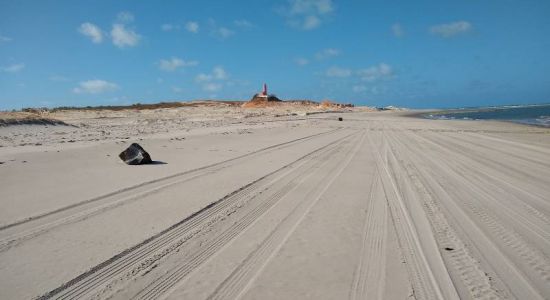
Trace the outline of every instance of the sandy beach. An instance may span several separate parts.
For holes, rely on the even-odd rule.
[[[74,110],[51,112],[46,116],[63,123],[0,126],[0,299],[459,299],[550,299],[550,129],[493,121],[429,120],[407,116],[411,112],[395,111],[374,112],[359,108],[316,114],[318,109],[296,107],[247,109],[222,105],[141,110]],[[151,154],[154,164],[135,166],[125,165],[117,155],[135,141]]]

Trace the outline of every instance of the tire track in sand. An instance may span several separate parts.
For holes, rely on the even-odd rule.
[[[484,258],[498,274],[514,295],[520,299],[544,299],[544,290],[548,290],[550,267],[548,259],[536,249],[531,247],[524,239],[511,228],[505,226],[499,218],[495,216],[493,212],[486,209],[481,201],[472,199],[484,199],[483,194],[475,184],[468,182],[464,176],[454,171],[452,165],[444,162],[446,167],[441,166],[435,159],[416,149],[417,156],[425,163],[429,162],[434,170],[440,170],[440,172],[432,171],[436,174],[445,174],[433,178],[434,182],[430,186],[439,190],[439,194],[451,213],[460,221],[460,227],[469,228],[462,233],[473,241],[473,245],[480,248]],[[454,179],[452,184],[445,181],[444,177],[450,177]],[[525,269],[529,269],[540,275],[538,277]],[[472,196],[463,191],[477,193]],[[513,257],[519,258],[516,260],[510,259]],[[462,187],[456,185],[462,183]]]
[[[443,279],[446,283],[444,286],[440,286],[438,280],[432,270],[422,247],[420,239],[416,228],[399,189],[389,169],[390,168],[387,153],[387,141],[384,137],[385,133],[381,133],[382,145],[376,150],[373,149],[373,155],[377,157],[376,161],[385,195],[389,208],[390,215],[394,225],[405,262],[411,283],[413,296],[420,299],[459,299],[458,295],[449,280]],[[386,155],[381,154],[383,151]]]
[[[366,217],[363,230],[362,245],[358,265],[355,273],[349,298],[353,300],[374,298],[377,299],[384,299],[384,291],[386,282],[385,278],[387,229],[388,223],[388,217],[387,204],[384,200],[384,192],[381,185],[379,175],[379,170],[375,166],[375,174],[371,185]]]
[[[41,299],[55,298],[60,299],[77,299],[95,292],[101,294],[107,292],[122,282],[130,279],[153,267],[161,259],[178,250],[180,246],[197,235],[206,231],[215,224],[242,207],[251,199],[266,190],[276,182],[291,173],[299,171],[301,167],[330,149],[335,145],[350,136],[347,135],[314,150],[291,163],[239,189],[170,227],[156,235],[100,264],[70,281],[42,296]]]
[[[48,232],[60,226],[71,224],[94,216],[108,211],[159,192],[170,187],[212,174],[229,167],[233,164],[253,156],[271,152],[277,150],[323,135],[334,133],[341,129],[337,129],[320,133],[296,139],[267,147],[210,165],[153,180],[98,197],[87,200],[46,213],[35,216],[0,227],[0,232],[8,230],[12,230],[18,227],[29,227],[30,223],[38,223],[28,228],[24,228],[20,231],[9,235],[0,240],[0,252],[6,251],[20,243]]]
[[[364,140],[364,133],[354,148],[352,148],[342,157],[343,163],[338,162],[320,181],[312,186],[305,195],[304,199],[297,203],[293,210],[278,224],[256,249],[249,254],[243,261],[216,289],[207,299],[239,299],[244,295],[266,267],[271,261],[311,210],[319,201],[326,191],[349,164],[356,155]]]
[[[482,299],[502,299],[504,297],[492,284],[487,272],[483,270],[478,260],[473,257],[463,241],[459,237],[455,230],[449,223],[439,205],[431,195],[438,195],[430,186],[426,180],[426,176],[419,172],[406,150],[401,152],[397,155],[396,149],[392,147],[390,149],[393,159],[405,174],[407,174],[406,178],[410,179],[410,183],[417,192],[417,199],[421,202],[427,217],[430,222],[440,250],[446,249],[441,254],[450,272],[451,276],[457,274],[460,280],[453,281],[465,287],[468,292],[468,295],[461,294],[461,298]],[[394,144],[401,144],[399,139],[392,137]],[[407,147],[403,143],[400,148]]]
[[[139,299],[157,299],[174,287],[176,284],[187,276],[195,269],[227,245],[236,237],[241,234],[244,230],[262,216],[271,208],[283,197],[303,182],[308,179],[318,167],[327,164],[333,153],[338,151],[337,147],[334,152],[330,152],[319,160],[317,165],[309,169],[303,174],[299,174],[290,182],[264,201],[236,222],[230,227],[198,249],[182,264],[174,268],[167,273],[153,281],[132,298]],[[343,146],[339,145],[340,149]]]

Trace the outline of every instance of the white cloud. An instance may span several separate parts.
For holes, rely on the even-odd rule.
[[[321,21],[317,16],[311,15],[310,16],[306,16],[303,22],[302,28],[305,30],[309,30],[314,29],[320,26],[321,25]]]
[[[78,27],[78,32],[85,36],[89,37],[92,41],[94,43],[101,43],[103,40],[103,34],[100,28],[92,23],[87,22],[82,24]]]
[[[216,79],[220,80],[224,80],[228,78],[228,76],[226,72],[222,67],[218,66],[213,69],[213,77]]]
[[[352,75],[352,71],[350,69],[337,67],[333,66],[326,71],[325,74],[328,77],[339,77],[343,78],[348,77]]]
[[[179,27],[180,26],[176,25],[166,23],[161,25],[161,29],[164,31],[170,31],[179,29]]]
[[[206,74],[202,73],[197,75],[195,81],[202,84],[202,90],[210,92],[214,92],[218,91],[223,88],[225,81],[228,86],[231,82],[226,82],[229,78],[228,74],[223,67],[219,66],[215,66],[210,74]]]
[[[320,14],[326,14],[331,12],[334,10],[333,5],[331,0],[291,0],[290,14],[309,14],[313,13]]]
[[[198,82],[204,82],[211,81],[213,78],[213,76],[208,74],[200,73],[202,74],[198,74],[195,79]]]
[[[340,50],[332,48],[327,48],[315,54],[315,58],[319,60],[327,59],[333,57],[340,55]]]
[[[202,73],[197,75],[195,79],[198,82],[208,82],[214,80],[219,80],[221,81],[229,79],[229,76],[223,67],[219,66],[216,66],[212,71],[212,73],[208,74],[206,74]]]
[[[429,31],[433,34],[446,38],[452,37],[460,34],[464,34],[469,32],[474,28],[469,22],[465,21],[458,21],[451,23],[443,24],[432,26]]]
[[[198,65],[198,61],[185,61],[181,59],[176,57],[172,57],[171,59],[161,59],[159,63],[158,64],[160,69],[164,71],[174,71],[179,68]]]
[[[364,69],[359,70],[358,69],[357,74],[362,80],[367,81],[375,81],[380,79],[392,77],[393,75],[393,71],[392,67],[387,64],[381,62],[378,66],[374,66]]]
[[[251,28],[255,26],[250,22],[249,21],[244,19],[239,19],[241,20],[236,20],[233,22],[235,26],[243,28]]]
[[[185,24],[185,29],[190,32],[193,33],[198,33],[200,28],[198,23],[193,21],[190,21]]]
[[[220,27],[212,30],[212,33],[213,35],[222,39],[226,39],[230,37],[235,34],[235,32],[225,27]]]
[[[183,91],[183,89],[182,88],[173,86],[172,89],[173,92],[178,93],[182,93]]]
[[[404,36],[405,33],[400,23],[394,23],[391,28],[393,33],[395,37],[400,37]]]
[[[223,86],[219,83],[215,83],[211,82],[209,83],[205,83],[202,87],[204,91],[213,92],[219,91]]]
[[[96,80],[91,80],[80,82],[78,87],[75,87],[73,90],[74,93],[80,94],[84,93],[95,94],[112,91],[118,89],[118,85],[115,84],[104,80],[94,79]]]
[[[24,69],[25,68],[25,64],[23,63],[19,63],[17,64],[13,64],[5,67],[1,67],[0,70],[4,71],[2,72],[14,73],[18,72]]]
[[[283,13],[287,16],[289,25],[305,30],[311,30],[319,27],[325,17],[334,11],[332,0],[290,0],[290,4]]]
[[[304,66],[308,64],[309,64],[309,60],[305,58],[296,58],[295,61],[296,64],[300,66]]]
[[[13,41],[12,40],[12,38],[5,36],[0,35],[0,43],[7,42]]]
[[[117,16],[117,21],[123,23],[130,23],[134,21],[134,19],[135,19],[133,14],[129,12],[125,11],[124,12],[120,12]]]
[[[113,24],[111,32],[111,36],[113,44],[120,48],[136,46],[139,42],[142,37],[134,31],[130,29],[126,28],[124,24]]]

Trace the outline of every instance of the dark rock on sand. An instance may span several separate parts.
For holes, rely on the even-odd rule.
[[[125,163],[129,165],[133,165],[148,164],[152,162],[150,155],[137,143],[133,143],[125,150],[118,155]]]
[[[339,121],[343,121],[343,118],[341,117],[338,118]]]

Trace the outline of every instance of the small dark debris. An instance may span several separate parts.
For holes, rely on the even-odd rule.
[[[447,247],[443,248],[447,251],[452,251],[455,249],[453,248]]]
[[[22,163],[27,163],[27,161],[25,160],[23,160]]]
[[[0,164],[4,164],[5,162],[0,161]]]
[[[152,161],[150,156],[138,143],[133,143],[125,150],[119,154],[120,159],[124,161],[126,164],[131,165],[149,164],[153,162]]]
[[[344,118],[340,117],[339,116],[338,121],[343,121],[343,119]]]

